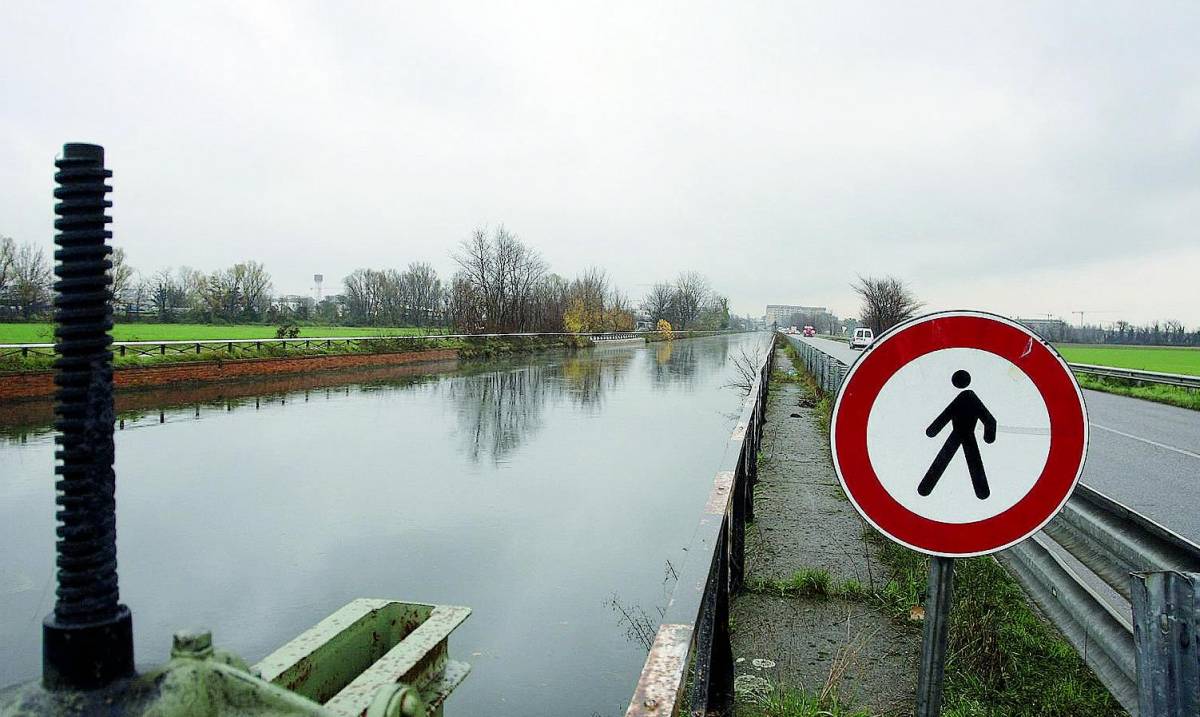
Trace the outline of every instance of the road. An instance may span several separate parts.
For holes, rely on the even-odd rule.
[[[1086,389],[1084,394],[1091,429],[1089,449],[1082,482],[1195,542],[1200,543],[1200,447],[1200,412]],[[841,342],[824,339],[790,336],[792,340],[805,341],[849,365],[862,354]]]

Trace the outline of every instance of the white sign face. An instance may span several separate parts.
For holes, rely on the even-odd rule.
[[[905,365],[886,382],[877,397],[867,425],[867,447],[880,484],[905,508],[923,517],[940,522],[969,523],[992,517],[1013,507],[1032,489],[1046,464],[1050,446],[1050,419],[1044,400],[1031,379],[1008,360],[988,352],[970,348],[950,348],[928,353]],[[996,422],[994,441],[987,442],[985,422],[976,414],[970,440],[960,441],[952,418],[931,437],[926,434],[932,423],[966,391],[971,391]],[[966,453],[977,449],[988,493],[984,499],[977,496]],[[953,451],[939,477],[931,478],[928,495],[917,490],[943,450]],[[952,381],[957,371],[966,371],[971,381],[961,389]]]

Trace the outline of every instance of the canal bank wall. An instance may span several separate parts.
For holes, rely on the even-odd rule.
[[[368,368],[455,361],[459,358],[459,349],[438,349],[401,353],[346,354],[184,362],[172,362],[136,367],[119,367],[114,369],[114,386],[118,391],[139,390],[184,385],[267,378],[288,375],[351,370]],[[0,374],[0,401],[19,401],[51,397],[55,391],[53,370],[31,372],[9,372]]]

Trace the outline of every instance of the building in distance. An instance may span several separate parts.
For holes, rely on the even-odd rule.
[[[1062,319],[1054,318],[1016,318],[1016,321],[1022,324],[1040,336],[1047,341],[1053,342],[1064,341],[1067,337],[1067,325]]]
[[[802,306],[794,305],[767,305],[764,320],[766,325],[790,326],[791,317],[796,314],[817,316],[828,314],[827,308],[823,307]]]

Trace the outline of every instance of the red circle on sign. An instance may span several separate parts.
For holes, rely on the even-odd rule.
[[[951,557],[964,557],[995,552],[1019,542],[1044,526],[1064,506],[1081,474],[1088,441],[1088,423],[1082,395],[1067,364],[1052,347],[1028,329],[1004,317],[973,311],[955,311],[931,314],[902,323],[877,339],[852,366],[839,390],[832,414],[831,447],[835,469],[848,497],[863,517],[893,540],[923,553]],[[1005,359],[1025,373],[1043,397],[1050,421],[1050,445],[1045,465],[1030,491],[1009,509],[985,519],[966,523],[941,522],[919,515],[901,504],[884,488],[871,462],[867,444],[867,424],[876,399],[888,380],[904,365],[931,352],[953,348],[968,348],[986,351]]]

